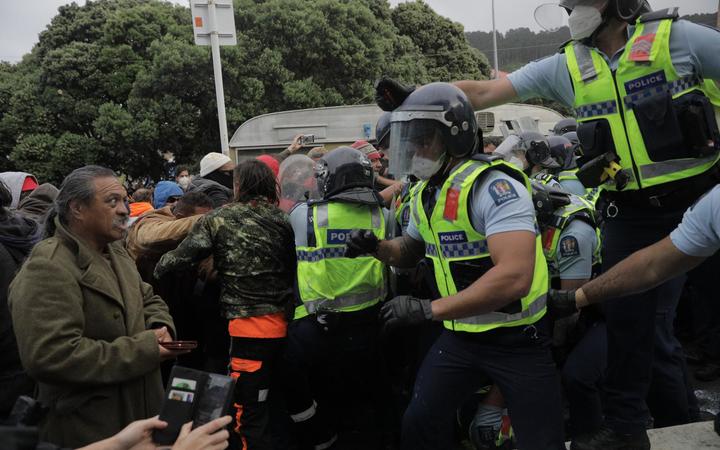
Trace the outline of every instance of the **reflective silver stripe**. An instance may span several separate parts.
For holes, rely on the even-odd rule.
[[[317,210],[317,226],[320,228],[327,228],[329,223],[328,212],[328,203],[323,203],[316,206]]]
[[[657,34],[657,32],[661,23],[661,21],[657,20],[656,21],[646,22],[648,23],[643,23],[644,27],[643,32],[641,36],[643,37],[647,37],[651,35]]]
[[[461,171],[458,175],[453,178],[452,183],[452,188],[459,190],[465,181],[474,171],[480,167],[482,163],[473,163]]]
[[[267,399],[269,393],[269,389],[262,389],[258,391],[258,402],[265,402]]]
[[[426,256],[431,257],[437,257],[438,255],[437,247],[433,244],[426,243],[425,248],[425,250]]]
[[[582,81],[586,83],[597,78],[598,74],[594,64],[590,48],[583,44],[578,42],[574,43],[574,52],[582,78]]]
[[[640,172],[644,180],[645,179],[650,179],[698,167],[712,162],[716,160],[718,155],[713,155],[703,158],[679,159],[645,165],[640,167]]]
[[[308,313],[312,314],[318,312],[335,312],[343,309],[361,305],[368,302],[384,297],[386,292],[384,285],[370,291],[357,294],[350,294],[336,297],[333,299],[320,299],[305,301],[303,303]]]
[[[344,257],[345,251],[345,247],[334,247],[330,248],[322,248],[310,251],[304,250],[296,250],[296,256],[298,261],[313,262],[317,262],[324,259],[339,258]]]
[[[372,228],[374,229],[378,229],[381,227],[382,223],[382,216],[379,207],[373,207],[371,210],[371,216]]]
[[[328,449],[336,442],[338,438],[338,434],[334,434],[332,438],[325,442],[320,444],[315,444],[313,448],[315,450],[324,450]]]
[[[317,410],[317,405],[314,399],[312,405],[307,409],[303,411],[296,414],[291,414],[290,416],[293,422],[296,423],[307,421],[315,415]]]
[[[586,105],[581,106],[575,110],[578,118],[585,119],[604,115],[615,114],[617,111],[617,103],[614,99],[609,101]]]
[[[545,308],[547,300],[546,294],[544,293],[529,305],[528,309],[515,314],[508,314],[499,312],[495,312],[456,320],[454,321],[458,323],[473,325],[486,325],[498,323],[506,323],[518,321],[532,316],[540,312]]]

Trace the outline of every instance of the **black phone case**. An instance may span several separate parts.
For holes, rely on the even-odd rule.
[[[168,423],[167,428],[160,430],[155,430],[153,434],[153,441],[160,445],[172,445],[178,437],[181,427],[186,423],[192,420],[195,428],[226,414],[229,408],[234,388],[234,381],[231,377],[209,373],[179,366],[174,366],[171,372],[160,413],[159,419]]]

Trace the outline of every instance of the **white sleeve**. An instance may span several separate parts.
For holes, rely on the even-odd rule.
[[[687,210],[680,225],[671,233],[670,237],[673,244],[682,252],[689,256],[710,257],[720,249],[720,186],[717,186],[708,193]]]

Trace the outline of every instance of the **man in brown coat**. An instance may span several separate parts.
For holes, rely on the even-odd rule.
[[[161,256],[169,251],[174,250],[187,235],[198,220],[205,214],[212,210],[212,200],[206,195],[199,192],[191,192],[180,198],[176,204],[147,212],[141,215],[128,232],[127,243],[128,254],[135,260],[143,280],[151,284],[154,280],[153,275],[154,268]]]
[[[163,394],[158,368],[162,360],[173,358],[178,354],[161,347],[160,342],[172,339],[173,323],[165,304],[140,277],[133,261],[118,241],[125,236],[128,220],[127,193],[111,170],[97,166],[87,166],[76,170],[66,177],[46,224],[46,239],[37,244],[11,285],[9,302],[22,362],[27,371],[39,384],[39,400],[50,409],[41,426],[41,439],[61,446],[76,448],[113,435],[135,420],[150,417],[158,413]]]

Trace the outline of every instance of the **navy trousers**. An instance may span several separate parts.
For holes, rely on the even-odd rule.
[[[606,425],[620,432],[637,432],[644,429],[649,421],[648,403],[652,404],[656,425],[665,426],[686,423],[689,419],[687,373],[681,347],[673,333],[673,320],[684,280],[682,275],[644,293],[605,302],[604,309],[607,325],[608,352],[607,357],[608,364],[604,388],[604,412]],[[606,270],[636,251],[653,244],[667,236],[681,220],[684,208],[671,211],[662,211],[621,206],[616,218],[607,218],[603,252],[603,270]]]
[[[432,450],[453,448],[454,423],[456,411],[466,399],[478,389],[485,375],[490,377],[500,389],[507,403],[519,449],[564,449],[564,439],[559,379],[551,354],[546,319],[542,319],[535,326],[504,328],[483,333],[470,333],[454,332],[446,329],[429,351],[418,373],[411,402],[403,418],[402,433],[402,450]]]

